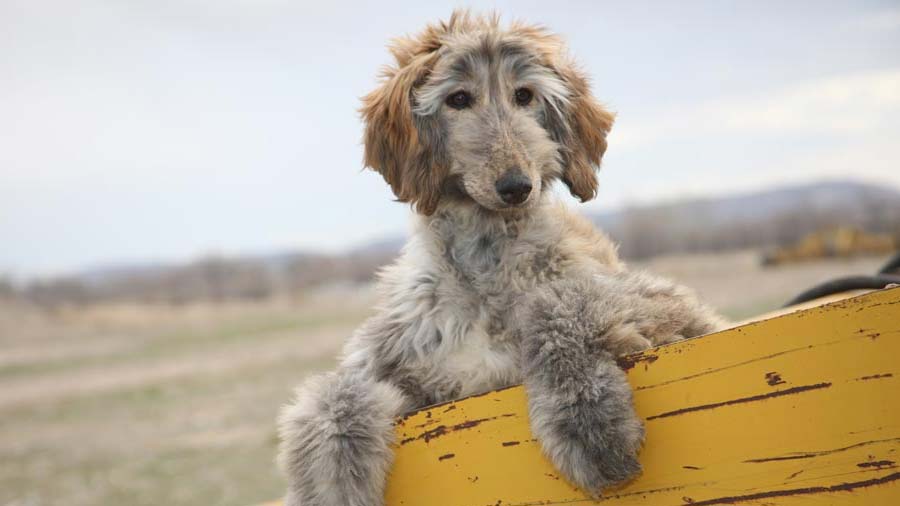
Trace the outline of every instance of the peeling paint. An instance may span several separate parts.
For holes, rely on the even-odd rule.
[[[878,469],[887,468],[891,468],[895,467],[895,462],[888,460],[881,460],[879,461],[874,461],[861,463],[857,464],[857,467],[864,468],[874,468]]]
[[[416,440],[424,440],[426,443],[434,439],[445,435],[452,432],[468,429],[479,425],[482,423],[508,417],[515,417],[516,415],[512,413],[508,413],[497,416],[465,421],[451,426],[441,425],[413,437],[407,437],[400,441],[400,445],[404,445]]]
[[[804,346],[797,347],[771,354],[762,356],[716,368],[711,368],[698,373],[685,376],[662,382],[650,385],[639,386],[635,390],[643,390],[655,388],[693,379],[711,374],[720,372],[781,356],[797,352],[807,351],[811,348],[808,344]],[[825,346],[835,344],[841,341],[831,341],[833,342],[823,343],[816,346]]]
[[[798,471],[793,473],[785,479],[788,481],[798,476],[804,472],[806,470],[800,470]]]
[[[845,451],[856,448],[883,443],[891,443],[900,442],[900,438],[889,438],[877,440],[867,441],[844,447],[834,449],[808,452],[798,452],[791,454],[781,456],[752,459],[742,461],[745,463],[762,463],[776,461],[792,460],[805,459],[817,457]]]
[[[780,374],[776,372],[767,372],[765,375],[765,379],[768,385],[773,386],[785,383]]]
[[[827,388],[831,386],[830,382],[817,383],[819,384],[800,386],[773,392],[715,403],[684,408],[647,417],[648,421],[697,411],[708,410],[726,406],[758,401],[778,397],[786,396],[813,390]]]
[[[644,363],[646,369],[646,366],[658,360],[659,357],[656,354],[648,352],[639,352],[639,353],[618,357],[617,360],[619,367],[626,371],[629,371],[639,363]]]
[[[876,486],[892,482],[900,479],[900,473],[895,473],[881,477],[857,482],[847,482],[829,486],[820,486],[792,489],[769,491],[737,496],[730,496],[715,498],[687,503],[692,506],[706,506],[728,504],[734,504],[762,499],[793,496],[840,492],[848,492],[863,488]]]
[[[877,374],[866,376],[861,377],[856,380],[860,381],[863,381],[875,379],[881,379],[894,377],[892,373],[884,373],[882,374]]]

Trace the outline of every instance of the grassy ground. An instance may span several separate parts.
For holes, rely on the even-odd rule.
[[[310,372],[331,367],[342,341],[369,311],[370,294],[350,292],[323,294],[313,299],[269,301],[257,304],[174,308],[111,306],[49,314],[18,306],[0,307],[0,505],[248,505],[277,497],[284,486],[273,465],[275,446],[274,418],[280,405],[290,398],[291,388]],[[769,270],[760,270],[752,253],[661,258],[635,267],[648,268],[687,283],[730,317],[741,318],[773,309],[794,294],[819,281],[842,274],[874,272],[882,259],[821,262]]]
[[[0,363],[0,505],[99,505],[252,504],[278,495],[283,486],[273,466],[275,442],[274,419],[278,406],[290,398],[291,387],[311,371],[331,367],[340,342],[364,316],[369,302],[365,298],[323,302],[271,302],[260,305],[171,309],[118,307],[97,308],[83,313],[37,314],[22,308],[9,308],[0,318],[0,340],[4,350]]]

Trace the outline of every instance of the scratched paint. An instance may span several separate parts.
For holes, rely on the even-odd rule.
[[[817,505],[834,503],[873,506],[900,504],[900,405],[897,401],[900,348],[900,289],[892,289],[747,325],[719,333],[669,345],[619,360],[635,390],[636,410],[647,422],[647,439],[640,458],[645,472],[629,484],[605,493],[601,501],[591,499],[564,480],[545,458],[529,430],[525,394],[521,387],[495,391],[411,414],[398,423],[398,446],[387,494],[388,506],[423,504],[441,506],[601,504],[620,505],[711,505],[728,504]]]

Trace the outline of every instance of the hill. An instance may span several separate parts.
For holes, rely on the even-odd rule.
[[[900,191],[894,188],[848,181],[831,181],[812,184],[783,187],[771,190],[721,197],[685,200],[647,206],[631,207],[611,212],[592,215],[592,220],[620,243],[620,253],[627,258],[646,258],[661,254],[727,250],[747,248],[759,248],[790,243],[811,232],[834,226],[853,226],[872,232],[900,234]]]

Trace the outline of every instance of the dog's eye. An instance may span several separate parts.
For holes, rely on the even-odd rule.
[[[532,101],[533,97],[533,93],[529,89],[525,88],[520,88],[515,91],[515,100],[518,106],[526,106]]]
[[[468,92],[462,91],[457,91],[447,97],[446,102],[447,105],[455,109],[462,109],[470,107],[472,102],[472,96]]]

